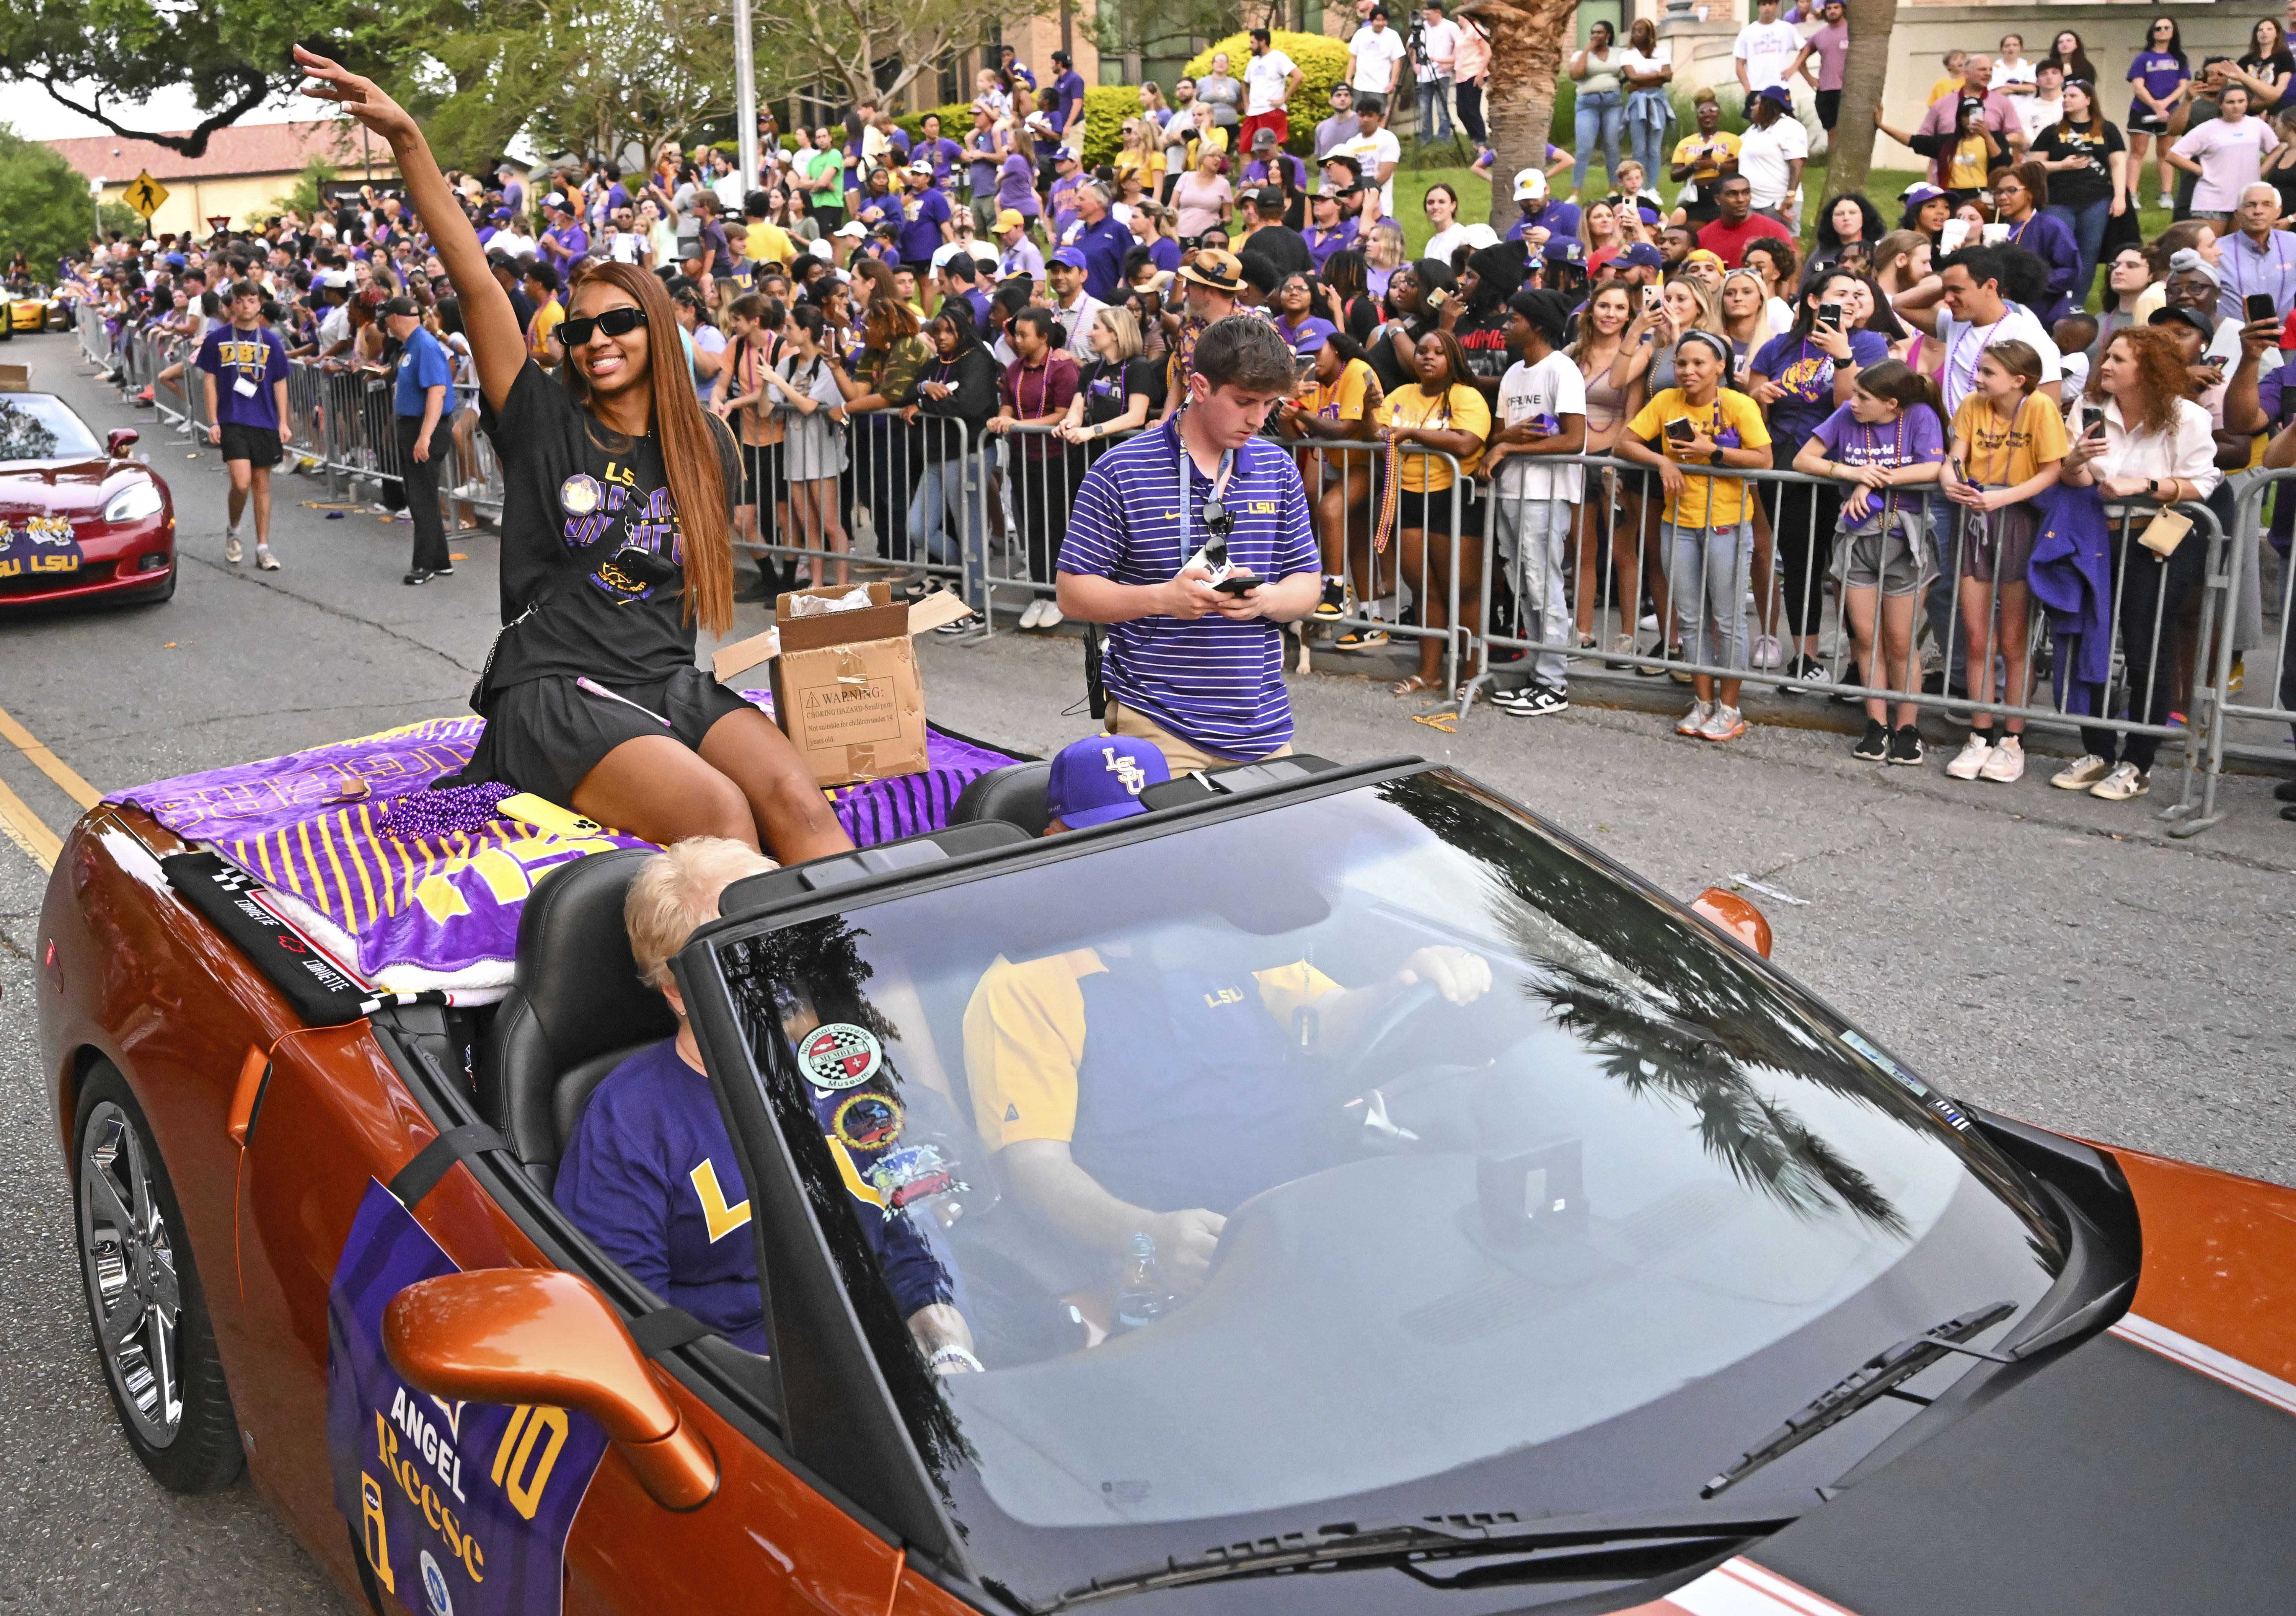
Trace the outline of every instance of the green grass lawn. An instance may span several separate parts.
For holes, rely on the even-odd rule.
[[[1410,152],[1395,176],[1396,205],[1410,253],[1415,258],[1432,232],[1421,202],[1427,190],[1437,183],[1448,183],[1461,197],[1463,216],[1471,220],[1480,217],[1489,183],[1465,166],[1440,165],[1447,150],[1440,147],[1431,155],[1439,166],[1417,167]],[[1923,176],[1920,171],[1891,168],[1871,169],[1863,193],[1882,215],[1886,228],[1894,228],[1900,210],[1897,196]],[[1806,254],[1814,242],[1818,200],[1824,192],[1825,165],[1823,157],[1807,167],[1804,176],[1805,214],[1800,246]],[[2171,222],[2170,211],[2147,205],[2138,214],[2146,240],[2152,239]],[[1599,158],[1589,171],[1587,190],[1598,193],[1607,189]],[[1660,192],[1670,195],[1677,187],[1661,178]]]

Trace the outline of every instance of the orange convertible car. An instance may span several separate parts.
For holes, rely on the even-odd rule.
[[[1345,768],[1296,759],[1149,788],[1150,813],[1045,840],[1041,764],[984,775],[941,831],[738,882],[674,964],[741,1176],[672,1173],[658,1196],[699,1199],[716,1240],[752,1241],[771,1355],[737,1346],[616,1267],[554,1204],[560,1154],[603,1075],[673,1024],[632,967],[621,903],[643,849],[592,850],[530,882],[517,835],[465,857],[523,903],[508,995],[374,991],[286,889],[300,877],[119,803],[90,813],[56,864],[40,930],[40,1028],[94,1326],[127,1440],[165,1485],[215,1489],[245,1469],[314,1554],[377,1611],[1165,1613],[1822,1612],[2286,1612],[2296,1571],[2296,1194],[2170,1161],[2082,1144],[1955,1103],[1765,961],[1759,918],[1723,899],[1687,909],[1472,780],[1412,759]],[[980,1372],[936,1373],[897,1307],[875,1237],[903,1220],[943,1272]],[[368,898],[451,915],[440,870],[383,865]]]

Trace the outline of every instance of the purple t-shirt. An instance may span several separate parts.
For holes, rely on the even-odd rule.
[[[2132,83],[2141,81],[2145,90],[2156,99],[2165,101],[2191,74],[2173,54],[2146,50],[2137,52],[2126,78]],[[2132,97],[2131,119],[2154,116],[2148,106]]]
[[[545,233],[545,239],[556,244],[563,252],[568,263],[587,256],[589,250],[589,239],[586,231],[577,223],[560,227],[553,227]]]
[[[902,259],[911,263],[927,261],[944,242],[941,228],[952,217],[947,196],[935,185],[904,201],[903,215],[907,214],[907,203],[912,201],[917,206],[914,218],[905,217],[898,228],[898,248]]]
[[[1874,425],[1857,422],[1850,405],[1842,406],[1816,427],[1811,437],[1824,446],[1829,459],[1856,466],[1876,464],[1891,468],[1941,462],[1945,456],[1943,427],[1936,412],[1918,403],[1903,410],[1896,422]],[[1877,513],[1870,501],[1860,503],[1856,493],[1844,496],[1843,519],[1846,525],[1856,525]],[[1923,496],[1916,494],[1898,496],[1899,508],[1912,508]]]
[[[1212,615],[1189,622],[1159,615],[1118,624],[1110,628],[1103,678],[1111,697],[1207,751],[1238,759],[1263,758],[1292,739],[1294,721],[1282,676],[1282,635],[1266,619],[1234,621]],[[1213,486],[1180,447],[1177,420],[1112,447],[1086,474],[1078,489],[1057,570],[1133,585],[1161,584],[1173,578],[1209,536],[1199,513]],[[1304,490],[1292,452],[1267,439],[1252,439],[1237,450],[1224,503],[1235,518],[1228,540],[1229,559],[1236,570],[1275,580],[1321,568]],[[1185,537],[1179,521],[1183,498],[1190,519]]]
[[[275,431],[280,427],[273,384],[289,379],[290,368],[283,340],[267,326],[245,332],[226,323],[212,330],[202,343],[196,360],[197,368],[217,378],[217,423]]]
[[[1026,158],[1016,152],[1006,155],[1000,165],[996,200],[998,209],[1014,209],[1026,217],[1037,217],[1041,211],[1034,186],[1034,170]]]
[[[1818,90],[1827,92],[1839,92],[1842,86],[1842,74],[1849,40],[1848,26],[1846,21],[1824,27],[1807,37],[1805,46],[1815,52],[1819,60]]]

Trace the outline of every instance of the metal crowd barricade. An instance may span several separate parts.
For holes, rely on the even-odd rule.
[[[102,308],[92,300],[84,299],[75,305],[75,320],[77,335],[83,356],[89,363],[110,368],[112,363],[112,346]]]
[[[1439,694],[1456,698],[1462,716],[1485,671],[1469,673],[1488,628],[1488,576],[1466,579],[1462,563],[1482,562],[1485,551],[1474,529],[1481,519],[1478,488],[1464,477],[1455,456],[1411,443],[1394,450],[1370,439],[1284,439],[1298,458],[1325,576],[1343,579],[1342,610],[1308,619],[1308,644],[1320,641],[1328,651],[1374,650],[1395,638],[1441,644]],[[1380,531],[1386,484],[1390,477],[1421,485],[1424,511],[1420,527],[1406,530],[1406,512],[1398,508],[1383,537]],[[1480,604],[1473,624],[1461,622],[1461,601],[1472,598]],[[1416,563],[1410,558],[1407,531],[1418,531]]]
[[[1099,455],[1135,433],[1111,434],[1091,447],[1061,439],[1051,424],[1019,424],[989,435],[979,462],[980,520],[985,536],[977,578],[978,596],[967,595],[982,615],[984,628],[993,634],[997,592],[1019,592],[1024,598],[1022,610],[1037,601],[1056,598],[1058,558],[1081,478]]]
[[[2221,820],[2216,796],[2226,757],[2286,763],[2290,731],[2296,728],[2296,640],[2291,637],[2296,611],[2296,556],[2291,556],[2290,534],[2296,527],[2296,468],[2253,472],[2234,494],[2230,537],[2218,554],[2212,554],[2196,636],[2200,653],[2192,718],[2204,739],[2197,796],[2191,790],[2172,812],[2181,820],[2168,833],[2176,838],[2195,834]],[[2267,546],[2279,554],[2279,578],[2267,595],[2264,574]]]
[[[1494,497],[1484,546],[1481,639],[1485,647],[1652,673],[1813,691],[1896,706],[2019,720],[2030,728],[2177,741],[2185,774],[2179,800],[2162,816],[2184,821],[2170,834],[2189,834],[2207,821],[2192,818],[2211,771],[2193,737],[2213,700],[2200,660],[2210,635],[2183,645],[2194,612],[2207,624],[2232,589],[2224,528],[2207,504],[2182,504],[2202,565],[2132,581],[2131,566],[2162,566],[2136,539],[2159,507],[2130,500],[2112,532],[2112,592],[2104,619],[2113,640],[2103,689],[2082,689],[2041,659],[2055,644],[2028,594],[2022,621],[2004,611],[2006,591],[1972,577],[1973,542],[1931,528],[1923,537],[1923,586],[1898,677],[1876,679],[1859,662],[1840,578],[1838,502],[1823,496],[1850,486],[1789,471],[1719,467],[1685,472],[1692,486],[1705,482],[1710,513],[1724,481],[1775,493],[1734,503],[1738,521],[1689,531],[1665,525],[1660,472],[1604,455],[1539,456],[1535,468],[1580,467],[1586,485],[1581,499]],[[1538,620],[1538,636],[1492,630],[1492,582],[1505,576]],[[1956,674],[1968,660],[1970,613],[1984,611],[1988,697],[1955,693]],[[1790,636],[1777,666],[1756,667],[1750,648],[1772,620]],[[1924,636],[1931,647],[1939,690],[1928,691],[1915,659]],[[1659,616],[1660,639],[1644,649],[1640,627],[1645,597]],[[1687,613],[1676,597],[1694,582],[1702,596],[1697,614]],[[2186,611],[2189,570],[2198,570],[2202,593]],[[1780,611],[1792,589],[1807,591],[1795,611]],[[1918,485],[1899,494],[1933,508]],[[1525,535],[1543,540],[1543,551],[1527,556]],[[1794,653],[1815,644],[1815,669]],[[1875,636],[1876,662],[1888,649],[1886,636]]]

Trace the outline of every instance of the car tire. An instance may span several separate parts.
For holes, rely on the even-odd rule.
[[[144,1114],[119,1070],[107,1061],[92,1069],[81,1088],[73,1132],[74,1225],[90,1317],[108,1390],[129,1445],[146,1470],[164,1487],[181,1493],[211,1492],[232,1486],[244,1466],[238,1426],[177,1200]]]

